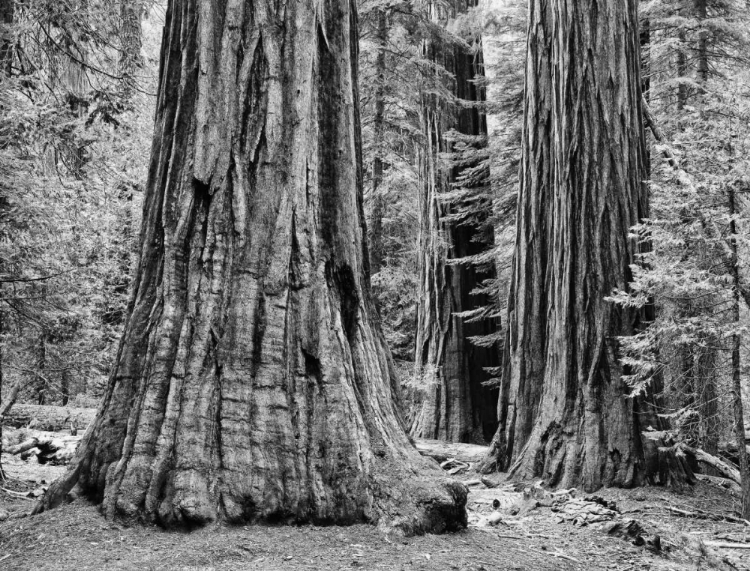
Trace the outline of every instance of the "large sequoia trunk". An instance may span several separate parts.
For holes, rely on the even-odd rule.
[[[101,503],[107,516],[137,517],[167,525],[196,525],[217,520],[337,523],[386,522],[406,532],[437,531],[464,526],[466,490],[460,483],[441,480],[435,464],[421,458],[409,442],[394,401],[391,363],[375,319],[366,273],[357,84],[356,9],[352,0],[304,0],[297,2],[171,0],[165,24],[155,136],[145,200],[139,265],[132,305],[110,383],[95,421],[85,436],[71,470],[51,488],[38,509],[50,507],[79,492]]]
[[[440,154],[451,151],[444,137],[452,127],[464,135],[479,136],[487,134],[486,118],[479,108],[469,105],[484,100],[483,89],[477,86],[474,78],[483,73],[482,53],[472,53],[463,46],[445,45],[440,38],[427,46],[427,57],[444,67],[453,77],[450,89],[454,97],[470,104],[459,104],[455,110],[437,95],[423,95],[422,118],[425,141],[421,164],[423,190],[420,199],[419,275],[420,285],[415,351],[416,371],[424,392],[424,397],[410,431],[415,437],[456,442],[485,442],[491,439],[496,429],[497,390],[483,385],[490,377],[485,368],[499,366],[499,353],[495,347],[478,347],[468,338],[493,333],[496,323],[488,321],[467,322],[459,314],[490,304],[486,296],[471,294],[485,280],[493,276],[469,264],[451,264],[448,260],[477,255],[492,246],[477,239],[477,226],[471,223],[459,225],[445,218],[452,212],[442,195],[450,191],[461,170],[444,168]],[[460,13],[473,3],[456,0],[453,9]]]
[[[617,337],[631,334],[647,320],[646,312],[616,307],[604,298],[616,289],[627,289],[638,246],[629,235],[631,227],[648,215],[645,144],[641,112],[637,0],[555,0],[530,2],[523,158],[518,213],[518,222],[499,413],[501,423],[483,468],[508,469],[519,478],[542,477],[548,485],[581,486],[589,491],[605,485],[632,486],[648,480],[675,481],[691,477],[684,464],[643,436],[642,431],[662,427],[654,406],[657,378],[647,395],[629,399],[617,344]]]

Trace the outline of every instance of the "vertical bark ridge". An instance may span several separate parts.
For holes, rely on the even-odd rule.
[[[383,522],[410,533],[450,530],[465,525],[465,487],[452,481],[434,482],[441,474],[410,445],[395,403],[393,371],[378,324],[372,317],[362,199],[361,151],[356,80],[356,8],[349,0],[260,1],[229,0],[224,4],[193,0],[168,4],[155,140],[145,203],[138,276],[126,329],[105,399],[70,472],[54,485],[38,509],[59,504],[73,488],[101,502],[106,515],[148,519],[166,525],[196,525],[218,520],[338,523]]]

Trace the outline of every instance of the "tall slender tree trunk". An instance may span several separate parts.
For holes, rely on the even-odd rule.
[[[372,274],[378,273],[382,267],[384,255],[383,219],[385,215],[385,199],[379,192],[384,173],[383,147],[385,128],[386,62],[386,54],[388,35],[388,15],[384,9],[378,9],[377,18],[376,39],[378,43],[378,51],[376,59],[376,75],[378,84],[375,93],[375,111],[373,119],[375,151],[372,170],[372,198],[373,202],[369,232],[370,260],[370,270]]]
[[[580,486],[589,491],[605,485],[632,486],[650,479],[690,478],[683,461],[661,454],[656,443],[641,435],[649,427],[662,427],[653,403],[660,386],[651,387],[647,393],[630,399],[616,338],[631,334],[647,320],[646,312],[616,307],[604,298],[616,289],[627,289],[638,247],[629,229],[648,215],[648,196],[645,181],[647,160],[641,110],[641,87],[637,0],[531,0],[529,13],[524,135],[517,238],[508,314],[508,328],[500,409],[501,424],[482,469],[503,468],[520,478],[542,477],[548,485]]]
[[[642,19],[640,23],[640,38],[641,60],[641,87],[645,100],[650,102],[651,72],[652,68],[651,61],[651,22],[647,19]]]
[[[708,453],[715,455],[718,453],[721,423],[716,383],[717,369],[717,353],[714,348],[719,344],[719,339],[712,335],[702,335],[702,343],[706,347],[702,347],[697,356],[696,363],[697,376],[701,381],[702,386],[698,398],[698,409],[702,421],[699,430],[699,446]]]
[[[132,108],[132,100],[138,88],[137,74],[143,63],[141,55],[142,39],[142,17],[144,9],[142,0],[120,0],[120,48],[118,66],[120,78],[120,94],[124,109]],[[136,255],[135,236],[132,211],[136,186],[128,182],[122,182],[119,186],[118,197],[122,206],[120,223],[122,228],[119,252],[120,282],[115,288],[115,293],[122,294],[127,292],[131,284],[132,262]],[[107,316],[107,323],[121,323],[124,317],[120,311]]]
[[[3,341],[2,337],[4,332],[4,320],[2,311],[0,311],[0,411],[4,411],[4,403],[2,395],[3,393],[4,378],[3,357]],[[3,439],[3,414],[0,414],[0,481],[6,481],[6,475],[2,463]],[[2,293],[2,289],[0,286],[0,293]]]
[[[688,87],[685,81],[688,74],[688,67],[686,49],[687,51],[687,39],[684,30],[678,30],[678,43],[676,57],[676,69],[678,78],[677,95],[677,110],[682,111],[687,103],[688,93]]]
[[[142,41],[141,19],[142,9],[142,2],[138,0],[120,0],[120,39],[119,70],[121,90],[121,95],[124,101],[129,101],[137,87],[137,71],[142,65],[141,53]]]
[[[72,490],[98,501],[108,516],[138,517],[168,525],[197,525],[217,520],[337,523],[381,522],[408,532],[441,531],[466,525],[466,489],[457,482],[442,480],[438,469],[418,454],[407,438],[392,388],[393,367],[376,321],[367,278],[357,77],[357,14],[353,0],[303,0],[296,2],[170,0],[166,17],[155,133],[140,242],[141,252],[131,310],[105,397],[67,475],[52,486],[37,510],[58,505]]]
[[[424,400],[411,429],[414,436],[458,442],[482,442],[491,438],[497,425],[496,416],[497,391],[482,385],[490,378],[485,369],[499,365],[499,351],[495,348],[479,347],[472,344],[469,337],[490,334],[496,324],[488,321],[468,323],[456,314],[489,304],[486,296],[471,294],[486,279],[492,277],[491,271],[481,272],[474,266],[466,264],[451,265],[449,260],[479,254],[492,245],[476,240],[478,227],[472,224],[460,226],[446,219],[450,209],[443,196],[457,179],[458,169],[450,170],[441,164],[441,153],[451,150],[443,138],[452,127],[466,135],[487,135],[485,115],[473,106],[462,106],[457,112],[435,95],[427,94],[423,97],[422,120],[425,141],[421,164],[423,191],[420,198],[420,216],[419,261],[420,289],[415,350],[416,372],[424,388]],[[453,97],[466,102],[481,102],[485,96],[473,80],[484,71],[480,52],[472,55],[464,47],[434,43],[427,46],[427,56],[444,67],[455,78],[451,89]],[[459,0],[453,7],[454,15],[470,7]]]
[[[697,47],[697,73],[698,83],[705,89],[705,84],[708,80],[709,72],[708,38],[709,34],[708,30],[701,28],[698,38]],[[707,6],[707,0],[695,0],[695,11],[698,22],[703,26],[708,17]]]
[[[31,376],[29,384],[32,386],[35,394],[36,404],[41,405],[46,404],[47,394],[50,388],[47,385],[45,372],[47,357],[47,340],[48,334],[46,328],[42,327],[38,334],[35,344],[32,351],[34,359],[34,372]]]
[[[528,439],[535,421],[545,378],[547,310],[547,304],[551,294],[545,272],[552,254],[549,233],[552,211],[550,204],[553,188],[553,101],[552,64],[548,50],[552,44],[552,4],[539,0],[532,0],[529,6],[524,124],[524,143],[520,173],[521,186],[516,217],[517,222],[516,241],[508,301],[507,328],[503,353],[502,378],[498,408],[499,427],[492,441],[492,451],[483,464],[483,470],[506,469]]]
[[[732,367],[734,423],[734,429],[737,446],[742,490],[741,515],[744,519],[750,517],[750,465],[746,448],[745,433],[744,410],[742,396],[741,365],[741,333],[734,333],[732,341],[732,355],[731,359]],[[737,224],[734,218],[737,213],[735,190],[733,186],[729,190],[730,238],[731,258],[732,264],[731,271],[734,289],[733,319],[739,328],[740,319],[740,278],[738,248],[738,233]]]
[[[67,406],[69,402],[70,398],[70,372],[66,369],[61,372],[61,402],[62,406]]]
[[[0,0],[0,70],[2,70],[2,75],[11,76],[13,57],[12,25],[14,20],[14,0]]]

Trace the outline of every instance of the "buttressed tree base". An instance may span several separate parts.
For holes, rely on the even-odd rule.
[[[443,531],[466,526],[465,486],[442,478],[434,462],[421,458],[410,443],[397,409],[393,368],[376,320],[370,294],[363,220],[361,154],[357,83],[357,20],[354,0],[304,0],[297,2],[171,0],[169,4],[163,42],[156,126],[140,241],[140,259],[128,319],[105,398],[69,472],[52,486],[37,510],[50,508],[79,493],[101,504],[105,515],[154,521],[166,526],[203,524],[217,520],[334,523],[377,522],[411,533]]]

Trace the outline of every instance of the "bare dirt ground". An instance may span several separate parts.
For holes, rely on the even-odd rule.
[[[750,542],[750,525],[679,516],[668,508],[682,509],[700,517],[733,514],[738,502],[736,493],[712,482],[703,482],[679,495],[658,487],[633,490],[604,490],[599,495],[616,502],[624,517],[636,519],[649,534],[660,533],[664,550],[659,554],[590,526],[580,527],[564,521],[548,507],[538,507],[514,516],[503,513],[501,522],[494,526],[486,525],[493,497],[501,495],[501,488],[473,487],[469,499],[470,528],[462,532],[448,535],[407,538],[384,534],[372,526],[332,527],[212,526],[189,533],[168,531],[152,526],[129,526],[105,520],[95,507],[79,502],[36,516],[26,516],[36,501],[17,494],[37,491],[60,474],[63,468],[38,465],[5,455],[2,461],[11,480],[0,485],[0,518],[7,517],[0,525],[0,570],[85,570],[89,569],[188,570],[339,570],[348,569],[489,571],[494,570],[587,570],[658,571],[691,569],[750,569],[750,550],[705,548],[700,541]],[[456,477],[469,481],[477,475],[465,472]]]

